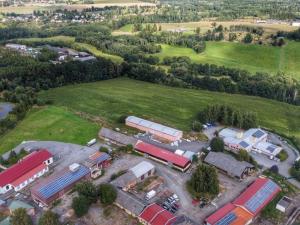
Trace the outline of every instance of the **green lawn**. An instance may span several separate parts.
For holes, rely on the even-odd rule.
[[[189,48],[179,47],[167,45],[162,45],[162,52],[155,54],[162,59],[167,56],[187,56],[197,63],[207,63],[221,65],[228,67],[239,68],[247,70],[253,73],[258,72],[267,72],[273,74],[275,74],[280,71],[293,76],[298,79],[300,79],[300,51],[295,50],[300,48],[300,43],[294,42],[290,42],[282,48],[269,46],[249,45],[239,43],[221,42],[207,42],[205,52],[198,54]]]
[[[101,57],[106,58],[118,63],[122,63],[123,62],[123,58],[120,57],[120,56],[108,54],[103,52],[99,50],[94,46],[89,44],[76,42],[74,37],[66,36],[53,36],[55,37],[43,38],[28,38],[18,39],[24,41],[25,43],[29,45],[36,42],[41,42],[46,41],[44,42],[49,42],[53,41],[54,42],[58,42],[56,41],[67,43],[65,44],[70,45],[74,48],[80,50],[89,52],[94,55],[98,57]]]
[[[98,129],[99,129],[98,125],[81,118],[78,116],[62,108],[53,106],[36,109],[32,109],[28,114],[25,119],[20,122],[17,127],[0,138],[0,153],[6,152],[19,144],[25,140],[46,140],[61,141],[80,144],[84,144],[91,139],[97,136]]]
[[[195,116],[198,112],[209,104],[224,103],[243,110],[257,112],[260,125],[266,127],[270,128],[282,133],[287,133],[289,128],[290,135],[295,135],[300,141],[300,107],[261,98],[248,96],[236,95],[199,90],[195,90],[175,88],[154,84],[122,78],[118,79],[85,84],[73,85],[42,92],[40,94],[41,98],[53,100],[55,105],[66,107],[71,110],[85,112],[101,117],[114,124],[121,115],[127,115],[131,114],[153,119],[184,130],[189,130],[192,122]]]

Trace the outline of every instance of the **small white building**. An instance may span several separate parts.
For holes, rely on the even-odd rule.
[[[21,50],[23,51],[27,49],[27,46],[26,45],[14,44],[6,44],[5,47],[9,49],[18,50],[18,51]]]
[[[280,146],[274,145],[268,142],[259,142],[254,146],[252,150],[262,154],[264,154],[268,156],[272,159],[282,151],[282,148]]]
[[[300,21],[294,21],[293,23],[292,21],[292,26],[295,27],[300,27]]]
[[[277,209],[282,212],[285,213],[287,210],[292,204],[292,199],[289,198],[285,196],[277,203],[276,208]]]

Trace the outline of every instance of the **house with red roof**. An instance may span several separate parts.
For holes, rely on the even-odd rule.
[[[253,220],[261,211],[266,205],[270,203],[275,196],[281,191],[280,187],[274,182],[270,179],[262,177],[260,177],[253,182],[244,192],[231,203],[229,203],[224,206],[211,215],[205,220],[207,225],[246,225],[250,224]]]
[[[183,172],[187,170],[190,166],[191,165],[191,161],[187,158],[183,156],[174,153],[170,151],[153,145],[139,140],[136,144],[135,146],[135,150],[140,153],[144,154],[145,156],[150,158],[154,160],[173,167]]]
[[[0,194],[8,193],[6,192],[13,190],[17,192],[21,190],[29,184],[49,171],[49,165],[53,163],[53,156],[48,150],[44,149],[39,150],[35,151],[30,154],[26,156],[17,163],[0,173]]]

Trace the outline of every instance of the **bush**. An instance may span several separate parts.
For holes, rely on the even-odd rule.
[[[77,217],[81,217],[85,215],[88,212],[90,204],[89,200],[84,196],[83,195],[79,195],[78,197],[73,198],[72,204],[72,208],[73,208],[75,213]]]
[[[99,149],[100,152],[103,152],[109,154],[109,149],[107,147],[101,146]]]
[[[119,117],[117,121],[117,122],[121,124],[125,124],[125,123],[127,117],[127,115],[123,115]]]
[[[279,170],[279,169],[277,165],[273,165],[269,170],[271,170],[269,171],[275,174],[278,174]]]
[[[212,139],[210,145],[212,151],[217,152],[223,152],[224,150],[224,141],[220,138],[216,137]]]
[[[286,151],[284,150],[283,150],[277,155],[275,156],[279,159],[280,159],[281,162],[285,161],[288,157],[288,155]]]
[[[52,211],[49,210],[45,212],[40,218],[38,224],[41,225],[60,225],[61,223],[59,222],[59,218],[57,214],[52,212]]]
[[[92,182],[88,181],[85,181],[78,184],[77,184],[75,188],[79,195],[81,195],[87,198],[90,204],[92,203],[96,203],[98,198],[98,191],[96,187]]]
[[[192,130],[197,132],[201,132],[203,128],[203,127],[202,123],[198,121],[194,121],[192,125]]]
[[[22,208],[17,208],[19,209],[14,210],[12,216],[11,214],[10,224],[13,225],[32,225],[33,223],[29,215],[27,214],[26,209]]]
[[[103,184],[99,185],[99,192],[100,200],[103,205],[110,205],[114,202],[117,197],[117,192],[115,188],[115,187],[110,184]]]

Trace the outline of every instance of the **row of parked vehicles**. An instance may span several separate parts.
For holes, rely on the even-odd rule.
[[[176,213],[179,208],[180,207],[178,203],[179,201],[179,199],[177,195],[175,194],[171,195],[170,197],[166,198],[164,202],[162,203],[162,207],[167,210],[171,212],[172,213]]]

